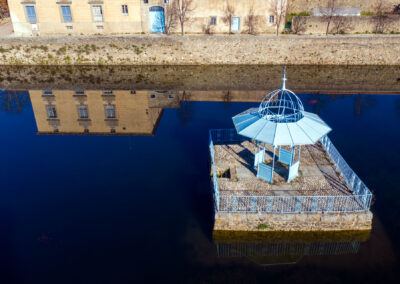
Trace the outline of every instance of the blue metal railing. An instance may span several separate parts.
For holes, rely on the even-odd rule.
[[[233,129],[219,129],[217,130],[210,130],[209,137],[209,143],[212,171],[212,184],[215,210],[223,212],[256,212],[279,213],[288,213],[307,212],[311,213],[324,212],[345,212],[368,211],[370,207],[372,198],[372,193],[348,165],[327,136],[323,137],[321,140],[322,145],[333,161],[336,167],[342,174],[347,184],[353,191],[353,195],[323,196],[253,196],[221,195],[218,183],[218,179],[214,157],[214,143],[237,143],[248,139],[240,135]]]

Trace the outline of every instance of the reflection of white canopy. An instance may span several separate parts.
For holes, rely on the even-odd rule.
[[[262,117],[260,114],[258,109],[250,109],[232,118],[238,134],[275,146],[288,145],[302,145],[313,144],[317,142],[332,129],[317,115],[309,112],[301,111],[302,118],[295,122],[275,122],[271,120],[268,120],[266,116]]]

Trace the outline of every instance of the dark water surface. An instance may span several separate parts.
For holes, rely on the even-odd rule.
[[[111,133],[109,128],[105,130],[93,130],[96,118],[92,117],[91,125],[79,127],[76,133],[63,133],[64,121],[58,122],[58,131],[52,135],[39,135],[42,127],[46,133],[50,122],[39,117],[40,113],[32,109],[45,109],[44,104],[38,106],[38,98],[46,103],[47,98],[35,95],[35,91],[1,92],[0,130],[2,134],[0,145],[2,187],[0,191],[0,283],[136,283],[140,282],[203,283],[215,282],[248,283],[263,282],[306,283],[395,283],[398,276],[400,249],[400,149],[400,95],[327,95],[305,94],[300,95],[307,109],[317,113],[333,128],[330,138],[347,161],[375,195],[373,230],[370,234],[352,235],[283,234],[268,238],[254,238],[249,236],[237,241],[223,235],[214,244],[212,233],[213,214],[208,171],[208,130],[212,128],[231,128],[233,115],[258,104],[251,93],[239,94],[234,98],[245,102],[219,101],[210,95],[196,101],[179,97],[178,102],[168,103],[160,101],[150,127],[137,133]],[[143,117],[153,112],[148,105],[139,106],[143,111],[132,109],[132,124],[144,125]],[[61,115],[77,116],[77,110],[64,108],[61,103],[56,111]],[[73,96],[57,94],[56,102],[63,96]],[[89,114],[96,109],[89,104]],[[115,93],[116,101],[124,96]],[[145,97],[151,99],[151,91]],[[162,110],[160,105],[169,106]]]

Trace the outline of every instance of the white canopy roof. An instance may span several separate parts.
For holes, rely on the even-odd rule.
[[[302,118],[295,122],[275,122],[264,117],[261,116],[258,109],[252,108],[232,118],[238,134],[275,146],[288,145],[301,145],[314,144],[332,130],[318,115],[301,110]]]

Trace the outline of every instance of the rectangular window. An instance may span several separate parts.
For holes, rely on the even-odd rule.
[[[128,16],[128,6],[126,5],[122,5],[122,13],[124,16]]]
[[[93,7],[92,5],[93,20],[96,22],[103,22],[103,15],[102,6],[98,5],[94,5]]]
[[[65,22],[72,22],[72,18],[70,6],[61,6],[61,9],[64,23]]]
[[[53,118],[57,118],[57,114],[56,107],[55,105],[47,105],[46,108],[47,112],[47,116],[49,119]]]
[[[164,0],[164,4],[169,4],[169,0]]]
[[[216,25],[216,17],[211,17],[211,25]]]
[[[143,0],[144,5],[145,4],[148,4],[148,0]]]
[[[43,90],[43,94],[46,95],[52,95],[53,93],[53,91],[51,90]]]
[[[272,14],[269,18],[269,23],[274,23],[274,17]]]
[[[79,118],[84,119],[85,119],[89,118],[88,109],[87,105],[80,105],[78,106]]]
[[[25,6],[26,10],[27,18],[28,18],[28,22],[33,23],[37,23],[37,19],[36,15],[35,6]]]
[[[105,106],[106,118],[109,119],[116,118],[115,105],[107,105]]]

